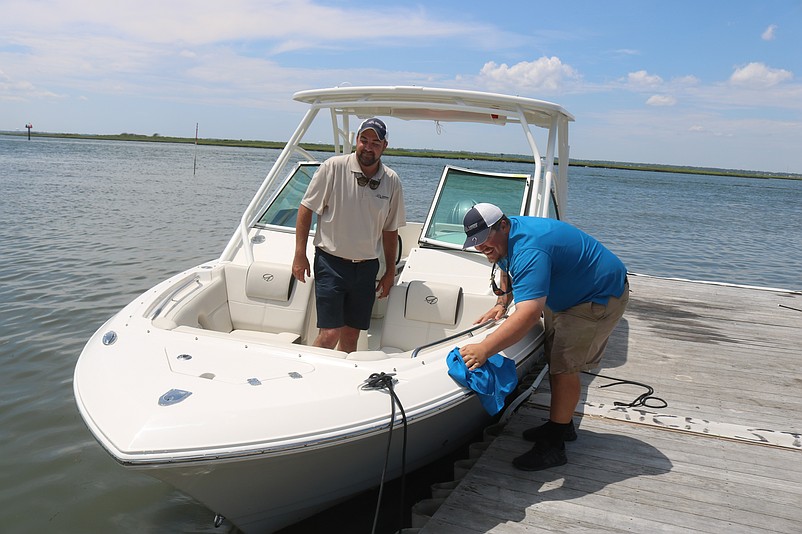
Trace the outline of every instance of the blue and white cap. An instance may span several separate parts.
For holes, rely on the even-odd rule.
[[[464,229],[467,237],[463,245],[463,249],[480,245],[485,242],[489,235],[491,226],[500,220],[503,216],[503,212],[495,205],[488,203],[478,203],[471,208],[466,214],[463,219]]]

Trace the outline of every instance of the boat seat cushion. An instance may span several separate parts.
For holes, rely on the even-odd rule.
[[[231,336],[239,339],[250,340],[256,342],[279,343],[284,343],[291,344],[296,343],[300,340],[300,335],[295,333],[289,332],[272,333],[249,330],[241,330],[233,330],[230,334]]]
[[[314,282],[310,277],[305,283],[294,283],[289,265],[274,264],[265,262],[256,262],[251,265],[229,264],[225,265],[225,275],[232,330],[252,330],[262,332],[277,333],[288,332],[302,335],[304,331],[306,315]]]
[[[462,287],[454,285],[436,282],[415,280],[410,282],[407,288],[404,317],[409,320],[437,323],[454,326],[457,322],[460,301],[462,296]]]
[[[292,292],[294,279],[289,265],[285,265],[263,262],[253,262],[248,268],[246,278],[246,295],[252,299],[261,299],[274,300],[284,302],[288,301]]]
[[[272,333],[250,330],[235,329],[230,332],[224,332],[199,328],[184,325],[180,325],[175,328],[175,332],[182,332],[192,334],[196,336],[213,337],[225,339],[235,339],[238,341],[247,341],[261,343],[285,345],[290,345],[296,343],[300,340],[300,335],[289,332]]]
[[[379,345],[386,353],[405,352],[455,333],[465,327],[460,323],[465,321],[462,311],[464,295],[460,286],[436,282],[412,281],[393,287],[388,298],[387,311]]]

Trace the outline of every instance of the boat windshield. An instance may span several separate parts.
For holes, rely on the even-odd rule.
[[[269,204],[267,208],[258,220],[256,226],[264,227],[269,226],[277,226],[295,229],[298,208],[301,200],[314,174],[321,164],[317,162],[303,162],[298,164]],[[315,229],[317,222],[317,215],[314,213],[311,230]]]
[[[471,207],[480,202],[487,202],[495,204],[507,215],[522,215],[530,182],[528,174],[506,174],[477,171],[449,166],[445,166],[435,198],[424,225],[421,242],[451,248],[461,249],[465,236],[463,225],[463,217]]]

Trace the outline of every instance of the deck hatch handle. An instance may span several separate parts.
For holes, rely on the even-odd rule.
[[[161,406],[170,406],[178,403],[184,400],[193,393],[185,390],[177,389],[171,389],[160,397],[158,403]]]

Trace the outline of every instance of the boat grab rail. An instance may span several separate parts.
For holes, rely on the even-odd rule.
[[[474,332],[485,327],[487,327],[497,322],[494,318],[487,321],[451,335],[420,346],[414,349],[411,355],[411,358],[416,358],[419,352],[424,349],[450,341],[467,335],[472,336]]]
[[[155,306],[150,314],[145,315],[152,320],[157,318],[165,308],[169,302],[173,301],[174,297],[179,293],[194,283],[198,285],[185,295],[179,299],[174,301],[176,304],[180,302],[185,298],[201,288],[203,285],[200,281],[200,275],[196,275],[177,287],[166,296]]]

